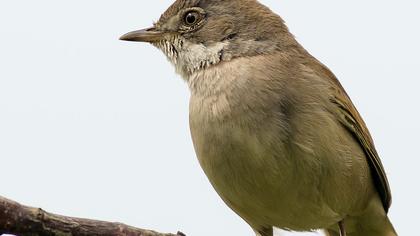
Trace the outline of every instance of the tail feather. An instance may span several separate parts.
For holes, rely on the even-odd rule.
[[[382,218],[368,219],[364,219],[362,218],[356,221],[351,218],[347,220],[351,222],[352,227],[347,227],[346,230],[347,236],[398,236],[392,224],[386,215]],[[334,226],[326,230],[328,236],[340,236],[338,227]]]
[[[376,193],[369,201],[364,208],[362,212],[358,211],[354,212],[344,219],[344,223],[347,235],[348,236],[398,236],[382,204],[381,200]],[[326,229],[330,236],[339,236],[339,232],[338,223]]]

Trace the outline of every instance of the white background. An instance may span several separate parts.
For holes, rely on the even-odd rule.
[[[88,1],[26,0],[0,0],[0,195],[59,214],[122,222],[136,226],[169,232],[180,230],[192,236],[231,235],[253,235],[247,225],[224,205],[207,181],[196,160],[188,130],[188,88],[174,71],[161,52],[149,45],[117,41],[120,35],[129,31],[149,26],[171,4],[171,0]],[[420,126],[419,85],[420,51],[419,2],[412,0],[297,1],[293,0],[265,0],[264,3],[283,16],[291,30],[305,47],[334,71],[347,90],[368,124],[388,174],[395,199],[389,215],[400,235],[413,235],[418,224],[419,200],[420,161],[418,151]]]

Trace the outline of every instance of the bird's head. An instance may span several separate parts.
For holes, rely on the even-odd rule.
[[[177,71],[185,78],[197,71],[239,57],[249,57],[264,54],[268,54],[295,44],[295,41],[280,17],[256,0],[176,0],[152,27],[128,33],[122,36],[121,40],[145,42],[149,42],[163,51],[168,58],[175,66]]]

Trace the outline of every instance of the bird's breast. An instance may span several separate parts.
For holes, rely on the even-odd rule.
[[[283,189],[290,189],[284,185],[293,184],[292,164],[286,154],[286,145],[281,141],[283,132],[281,125],[277,125],[273,117],[260,116],[261,120],[256,120],[251,110],[243,114],[244,107],[232,105],[228,95],[221,94],[217,97],[207,98],[192,96],[190,103],[190,127],[195,150],[201,166],[215,189],[226,203],[243,217],[252,212],[265,212],[274,205],[278,205],[287,201],[272,201],[281,197]]]
[[[336,215],[326,205],[322,203],[315,183],[318,169],[307,168],[307,171],[296,171],[300,166],[290,147],[290,120],[287,116],[287,111],[283,109],[281,91],[272,86],[270,90],[260,86],[256,80],[231,76],[227,73],[219,73],[204,74],[193,82],[190,103],[190,128],[195,150],[201,166],[215,189],[224,201],[235,211],[249,222],[269,222],[280,227],[291,228],[297,230],[316,225],[328,224],[336,219]],[[302,223],[293,221],[300,218],[302,210],[312,211]],[[319,217],[319,212],[324,212],[325,217]],[[308,176],[299,176],[300,172]],[[308,195],[314,197],[307,200]],[[308,222],[314,223],[309,226]]]
[[[270,198],[266,196],[256,196],[256,193],[265,193],[269,194],[282,188],[282,179],[291,178],[290,160],[287,159],[286,151],[287,121],[282,119],[282,115],[280,109],[272,109],[269,103],[262,101],[268,94],[260,92],[263,88],[255,84],[256,80],[252,78],[241,60],[238,60],[195,73],[189,80],[191,92],[190,105],[190,127],[193,141],[197,156],[203,169],[213,185],[225,201],[241,201],[245,204],[257,199]],[[280,104],[274,99],[270,99],[275,102],[274,106]],[[264,188],[264,191],[254,191],[259,188]]]
[[[279,227],[289,228],[299,230],[317,225],[327,225],[334,221],[338,216],[318,198],[318,187],[311,182],[301,181],[315,175],[310,169],[306,173],[308,177],[299,176],[295,169],[300,168],[296,158],[290,152],[287,135],[287,125],[281,119],[281,115],[275,113],[263,115],[258,111],[249,110],[247,113],[239,112],[236,107],[232,106],[226,98],[215,98],[208,103],[200,98],[192,96],[190,103],[190,128],[195,150],[201,166],[213,186],[221,197],[232,209],[249,222],[262,223],[270,223]],[[305,210],[310,211],[300,223],[301,212]],[[256,111],[260,114],[258,119],[253,115]],[[241,117],[235,114],[242,113]],[[313,197],[308,199],[308,195]]]

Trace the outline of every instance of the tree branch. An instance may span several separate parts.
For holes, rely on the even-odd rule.
[[[28,236],[113,236],[186,236],[182,233],[178,232],[178,234],[169,234],[159,233],[154,231],[137,228],[119,223],[108,222],[86,219],[69,217],[48,213],[40,208],[36,208],[24,206],[18,203],[0,196],[0,235],[3,233]]]

